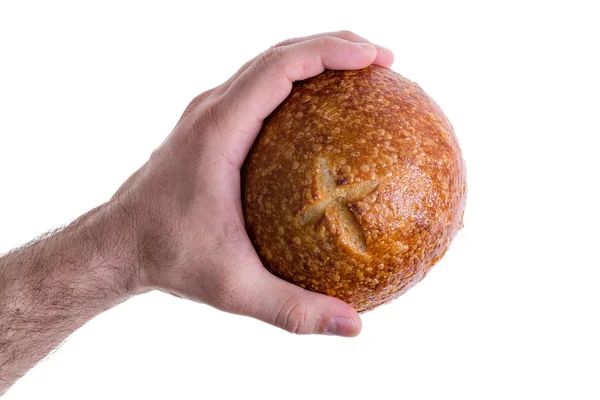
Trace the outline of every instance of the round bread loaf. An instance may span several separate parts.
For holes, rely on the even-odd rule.
[[[267,118],[242,170],[243,208],[248,233],[265,267],[274,274],[303,288],[337,297],[347,302],[360,312],[372,309],[397,297],[421,280],[446,251],[461,226],[466,198],[466,177],[464,162],[452,126],[439,107],[419,86],[389,69],[372,66],[358,71],[327,71],[313,78],[295,83],[289,97]]]

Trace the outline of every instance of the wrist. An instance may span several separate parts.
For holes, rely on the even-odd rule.
[[[166,215],[163,207],[157,207],[145,200],[146,196],[127,195],[118,197],[105,204],[104,216],[96,229],[102,231],[101,225],[114,232],[112,235],[121,239],[119,248],[106,249],[110,252],[112,259],[121,260],[118,264],[123,265],[121,273],[129,279],[121,280],[131,294],[143,293],[153,289],[162,289],[162,282],[168,279],[169,272],[177,266],[182,254],[181,239],[176,233],[175,215]]]
[[[120,300],[145,291],[146,271],[142,264],[140,254],[141,244],[139,240],[140,234],[138,220],[135,211],[123,204],[113,201],[109,201],[88,214],[92,214],[87,218],[87,214],[82,218],[86,218],[77,229],[84,247],[84,251],[91,255],[86,270],[90,275],[90,281],[103,288],[112,292],[111,297]]]
[[[86,213],[63,229],[34,245],[37,249],[33,251],[41,266],[44,262],[48,265],[33,272],[46,282],[45,286],[54,288],[48,294],[58,299],[64,295],[63,291],[70,290],[76,298],[83,300],[81,306],[95,313],[108,309],[132,296],[143,292],[138,264],[136,249],[136,231],[134,227],[134,219],[129,210],[119,204],[108,202]],[[47,262],[54,259],[56,262]]]

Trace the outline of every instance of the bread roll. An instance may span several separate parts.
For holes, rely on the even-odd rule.
[[[372,66],[358,71],[326,71],[316,77],[294,84],[291,94],[266,120],[242,170],[243,208],[248,233],[265,267],[275,275],[306,289],[337,297],[347,302],[360,312],[367,311],[396,298],[425,277],[430,268],[443,256],[461,226],[466,198],[466,179],[465,166],[453,128],[438,105],[417,85],[389,69]]]

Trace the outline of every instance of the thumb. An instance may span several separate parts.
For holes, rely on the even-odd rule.
[[[245,290],[245,299],[239,304],[238,313],[253,317],[283,329],[289,332],[299,334],[327,334],[350,337],[357,336],[360,332],[362,326],[360,316],[350,305],[339,299],[306,290],[285,281],[273,275],[261,266],[260,271],[255,271],[258,276],[251,280]]]

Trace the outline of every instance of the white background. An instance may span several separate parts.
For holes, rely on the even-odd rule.
[[[171,130],[188,101],[197,94],[222,82],[247,60],[283,38],[348,28],[395,51],[395,70],[420,84],[442,107],[454,125],[467,162],[469,191],[465,225],[449,252],[425,280],[395,302],[363,315],[363,333],[356,339],[296,336],[250,319],[221,313],[211,308],[156,293],[140,296],[90,321],[11,389],[5,399],[193,399],[250,398],[271,399],[330,398],[353,399],[600,399],[600,295],[598,161],[600,71],[598,14],[592,2],[451,2],[305,1],[297,2],[149,2],[1,1],[0,6],[0,253],[9,250],[107,200],[126,177],[137,169]]]

